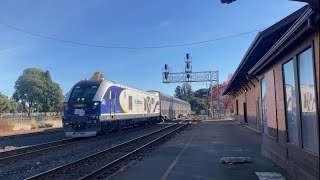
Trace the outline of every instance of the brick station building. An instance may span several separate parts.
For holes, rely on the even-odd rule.
[[[293,13],[261,32],[259,32],[241,61],[223,95],[231,95],[234,100],[234,111],[236,120],[262,133],[263,138],[262,151],[263,154],[288,171],[289,175],[296,179],[319,179],[319,108],[320,104],[319,97],[319,84],[320,86],[319,74],[319,0],[317,4],[307,5]]]

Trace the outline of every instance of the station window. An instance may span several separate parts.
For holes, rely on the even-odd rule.
[[[315,84],[314,67],[313,51],[312,47],[310,47],[298,55],[292,57],[294,58],[283,65],[284,87],[286,111],[286,120],[288,135],[288,142],[297,145],[302,148],[319,154],[318,139],[318,121],[317,112]]]
[[[293,60],[290,60],[290,61],[284,64],[283,66],[284,86],[286,110],[286,120],[287,126],[288,140],[290,143],[298,145],[297,124],[297,119],[296,98],[296,91],[294,73],[294,67]]]
[[[261,98],[262,112],[262,116],[263,128],[263,132],[264,134],[268,134],[268,125],[267,114],[266,97],[266,87],[265,78],[262,78],[260,82],[261,82]]]

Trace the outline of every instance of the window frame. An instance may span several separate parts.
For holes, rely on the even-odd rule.
[[[262,99],[263,99],[262,92],[262,81],[264,81],[265,87],[266,91],[267,90],[266,88],[266,84],[265,80],[266,80],[264,76],[262,77],[261,77],[259,81],[260,83],[260,96],[261,112],[261,116],[262,128],[262,132],[263,134],[273,138],[275,137],[270,136],[269,133],[268,118],[267,121],[267,133],[265,133],[264,128],[264,113]]]
[[[287,105],[286,101],[287,99],[285,79],[284,65],[292,61],[293,65],[294,72],[294,80],[295,90],[295,94],[299,96],[299,91],[297,85],[297,72],[298,70],[296,62],[296,55],[287,60],[281,64],[282,74],[282,85],[283,89],[284,105],[284,110],[285,118],[284,118],[286,126],[286,143],[295,146],[299,146],[299,148],[302,141],[301,136],[299,129],[301,129],[301,125],[300,122],[302,122],[297,120],[300,119],[300,105],[297,99],[301,97],[296,97],[295,101],[296,105],[297,117],[296,124],[297,122],[297,127],[296,131],[297,135],[297,144],[291,143],[289,140],[288,124],[287,117]]]
[[[317,99],[318,99],[317,88],[317,83],[316,68],[314,63],[315,59],[314,41],[312,39],[312,41],[290,55],[286,60],[281,63],[282,75],[282,83],[283,95],[284,101],[286,101],[286,97],[284,75],[284,70],[283,68],[286,63],[292,60],[293,61],[294,71],[294,78],[296,98],[297,118],[297,127],[298,145],[289,142],[287,119],[287,114],[286,110],[287,106],[284,102],[285,113],[286,135],[286,144],[292,146],[297,147],[302,150],[311,154],[315,155],[319,157],[319,152],[320,151],[316,152],[306,149],[303,148],[302,132],[301,105],[301,97],[300,88],[299,69],[298,56],[309,49],[310,47],[311,51],[312,62],[313,74],[313,79],[315,87],[314,89],[315,91],[315,96],[316,102],[315,100],[316,116],[318,120],[319,118],[319,108],[318,110],[319,105]],[[319,121],[316,121],[317,131],[316,137],[318,137],[317,145],[319,146]]]
[[[147,100],[148,99],[144,98],[144,111],[147,111]]]
[[[235,104],[236,102],[236,115],[239,115],[238,107],[239,109],[238,104],[238,100],[237,98]]]
[[[127,106],[129,106],[129,110],[133,110],[133,100],[132,96],[128,96],[129,105]]]

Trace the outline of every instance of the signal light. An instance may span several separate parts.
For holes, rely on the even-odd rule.
[[[186,59],[190,59],[189,53],[186,54]]]
[[[190,74],[187,74],[187,78],[190,79]]]
[[[167,73],[163,74],[165,75],[165,79],[168,80],[168,74]]]
[[[168,64],[165,64],[164,69],[167,70],[168,70]]]

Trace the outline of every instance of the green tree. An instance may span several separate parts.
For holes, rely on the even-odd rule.
[[[179,99],[183,99],[183,92],[181,86],[177,86],[175,90],[175,95],[174,96]]]
[[[53,97],[52,95],[50,100],[51,104],[51,108],[52,107],[51,111],[58,113],[60,112],[63,106],[63,96],[62,89],[61,89],[59,84],[54,82],[52,82],[52,92],[51,90]]]
[[[187,102],[191,103],[191,99],[192,100],[194,96],[194,92],[193,92],[191,84],[187,83],[183,83],[182,87],[181,87],[183,95],[183,100],[187,101]]]
[[[189,83],[185,83],[181,86],[177,86],[175,90],[175,97],[181,99],[190,103],[193,97],[194,97],[194,93],[192,89],[192,87]]]
[[[45,85],[43,82],[43,78],[42,77],[43,71],[39,69],[33,68],[29,68],[24,70],[22,75],[18,77],[18,79],[15,83],[15,91],[13,95],[14,99],[17,101],[22,100],[20,101],[27,102],[28,104],[28,114],[30,117],[31,110],[39,103],[43,100]]]
[[[192,110],[199,114],[201,110],[207,110],[208,107],[205,100],[200,98],[194,97],[193,99],[192,97],[191,104],[190,102]]]
[[[179,86],[176,87],[175,92],[175,97],[181,99],[190,103],[191,105],[191,109],[197,113],[200,113],[201,110],[208,110],[208,96],[209,90],[204,88],[205,89],[200,89],[194,92],[192,89],[192,86],[188,83],[184,83],[181,87]]]
[[[43,77],[46,89],[45,88],[45,93],[44,98],[42,104],[43,104],[42,109],[43,112],[51,112],[56,111],[54,112],[59,112],[62,105],[63,95],[62,96],[62,91],[59,84],[52,81],[52,79],[49,71],[45,71],[43,74]]]
[[[1,113],[10,112],[11,108],[12,110],[12,105],[10,101],[7,96],[6,96],[0,92],[0,116],[3,114]]]
[[[45,86],[45,88],[43,94],[43,98],[41,102],[41,110],[45,112],[50,112],[51,110],[51,99],[54,94],[52,92],[52,79],[49,71],[46,71],[42,73],[43,78],[43,82]],[[39,109],[40,107],[38,106],[38,110]]]
[[[62,102],[62,91],[58,83],[53,82],[49,71],[45,71],[45,72],[40,69],[34,68],[29,68],[24,70],[22,75],[18,79],[15,84],[15,91],[12,97],[17,101],[26,102],[28,105],[28,116],[35,107],[38,112],[50,112],[55,111],[57,105],[59,107]]]
[[[10,113],[15,113],[17,110],[20,104],[21,103],[17,102],[11,97],[9,100],[10,104]]]
[[[205,99],[207,99],[208,95],[209,91],[208,93],[209,89],[203,88],[202,89],[198,89],[198,90],[194,92],[194,97]]]

